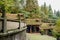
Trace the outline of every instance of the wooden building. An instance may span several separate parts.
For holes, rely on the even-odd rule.
[[[26,24],[27,24],[27,31],[28,33],[40,33],[40,32],[43,32],[43,34],[46,34],[46,35],[52,35],[52,31],[54,27],[54,23],[43,23],[43,22],[41,22],[41,19],[26,19]],[[43,32],[44,31],[44,32]]]
[[[42,25],[40,27],[40,32],[43,32],[43,34],[50,35],[52,35],[52,31],[54,27],[53,24],[54,23],[42,23]]]
[[[33,19],[26,19],[27,28],[27,32],[30,33],[34,33],[39,32],[40,29],[39,28],[41,24],[41,20],[37,18]]]

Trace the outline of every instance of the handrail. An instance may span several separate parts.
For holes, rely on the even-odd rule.
[[[3,33],[0,33],[0,37],[9,35],[13,34],[24,31],[24,29],[25,31],[27,27],[20,29],[18,29],[14,30]]]

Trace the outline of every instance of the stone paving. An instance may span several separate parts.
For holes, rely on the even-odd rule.
[[[55,40],[57,39],[51,36],[45,35],[40,35],[39,33],[35,34],[36,33],[31,34],[27,33],[27,36],[28,40]]]

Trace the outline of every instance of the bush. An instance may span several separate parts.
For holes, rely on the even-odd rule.
[[[59,18],[56,22],[55,28],[54,28],[52,32],[54,34],[52,35],[56,37],[60,36],[60,20]]]

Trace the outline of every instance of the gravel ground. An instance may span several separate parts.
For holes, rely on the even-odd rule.
[[[28,40],[56,40],[56,38],[50,36],[44,35],[40,35],[39,33],[35,33],[31,34],[27,33],[27,36]]]

